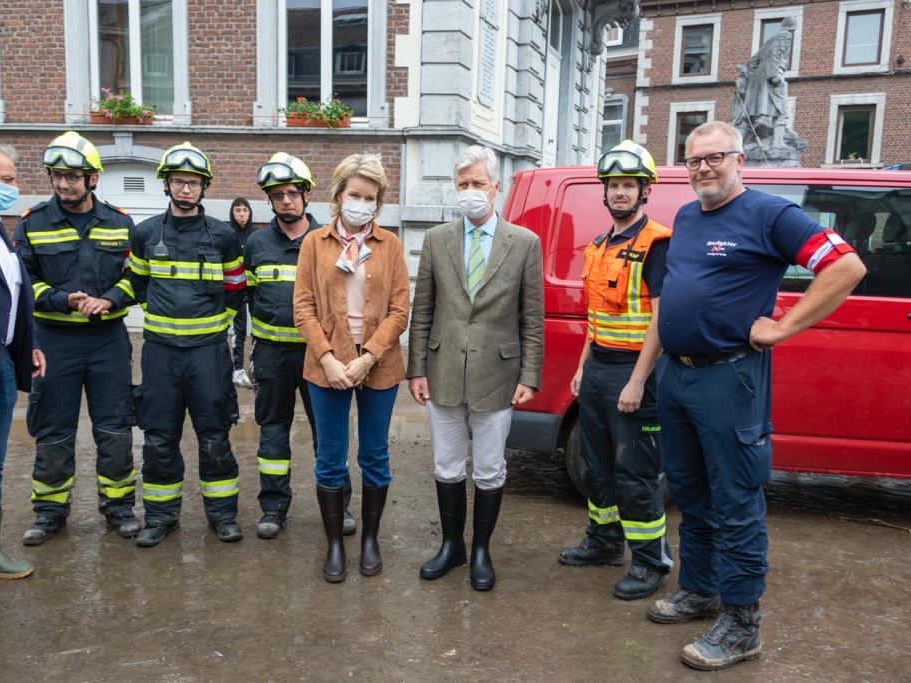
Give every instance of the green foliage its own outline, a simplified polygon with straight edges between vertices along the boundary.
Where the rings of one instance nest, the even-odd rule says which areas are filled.
[[[286,114],[293,114],[316,121],[328,127],[337,127],[348,121],[353,113],[353,109],[336,98],[326,103],[311,101],[304,97],[298,97],[283,110]]]
[[[154,115],[154,107],[149,107],[135,101],[131,94],[122,92],[115,94],[109,89],[103,87],[101,99],[98,103],[98,108],[108,119],[137,118],[142,121],[146,121],[152,119]]]

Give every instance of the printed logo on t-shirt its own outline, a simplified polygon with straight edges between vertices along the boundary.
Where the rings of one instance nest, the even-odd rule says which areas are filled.
[[[737,246],[737,242],[718,240],[711,240],[706,242],[706,255],[714,257],[724,257],[728,256],[729,250],[733,250]]]

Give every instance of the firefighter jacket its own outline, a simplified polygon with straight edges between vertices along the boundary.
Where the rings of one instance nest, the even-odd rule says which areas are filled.
[[[584,292],[588,307],[588,340],[602,347],[631,351],[641,350],[652,315],[651,300],[648,287],[643,275],[645,262],[652,247],[657,241],[670,239],[671,230],[648,219],[640,229],[626,241],[610,245],[606,234],[597,237],[585,249],[582,277]]]
[[[244,260],[252,310],[251,332],[253,337],[274,342],[306,343],[294,323],[292,300],[300,246],[305,236],[321,225],[309,214],[305,214],[310,223],[307,232],[292,241],[280,228],[277,219],[273,218],[269,228],[259,230],[249,237],[245,249]]]
[[[15,228],[13,241],[26,267],[34,295],[34,317],[42,323],[64,326],[98,325],[126,316],[130,305],[135,304],[134,291],[128,278],[126,267],[133,222],[125,211],[101,201],[93,194],[93,205],[84,228],[75,228],[55,197],[23,212]],[[113,304],[109,312],[88,317],[68,307],[68,295],[79,290],[93,297],[109,299]]]
[[[244,265],[239,243],[233,231],[227,224],[205,215],[201,205],[197,216],[175,217],[169,211],[145,220],[136,227],[131,241],[130,274],[137,300],[144,310],[144,339],[169,346],[194,347],[209,344],[225,339],[227,330],[245,295]]]

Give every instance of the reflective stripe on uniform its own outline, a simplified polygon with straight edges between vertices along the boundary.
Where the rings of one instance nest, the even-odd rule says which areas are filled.
[[[128,279],[122,279],[116,283],[115,287],[122,290],[125,294],[131,298],[135,298],[135,294],[132,286]]]
[[[180,336],[186,336],[217,333],[226,330],[230,325],[230,316],[227,310],[216,315],[198,318],[189,318],[183,319],[161,316],[146,312],[144,320],[144,330],[165,335]]]
[[[203,498],[224,498],[238,495],[239,491],[239,478],[234,478],[230,479],[208,482],[200,480]]]
[[[78,323],[90,323],[90,317],[84,315],[75,310],[68,313],[44,312],[35,310],[33,314],[35,318],[61,322]],[[120,309],[108,313],[104,313],[99,316],[101,320],[113,320],[124,317],[128,314],[128,309]]]
[[[183,481],[167,484],[152,484],[147,482],[143,482],[142,490],[142,497],[144,502],[167,502],[180,499],[182,496]]]
[[[270,264],[268,265],[262,265],[256,268],[252,273],[257,283],[270,282],[295,282],[297,269],[296,265]]]
[[[634,540],[645,541],[658,539],[666,534],[666,517],[663,513],[660,518],[654,521],[648,522],[621,520],[625,536],[627,540],[636,541]]]
[[[224,278],[222,264],[218,262],[194,261],[169,261],[151,260],[149,264],[149,273],[152,278],[164,279],[221,282]]]
[[[150,275],[150,266],[148,260],[137,257],[135,254],[131,253],[129,259],[129,266],[131,271],[137,275],[142,276],[146,276]]]
[[[590,310],[588,315],[589,329],[589,338],[602,345],[611,346],[611,342],[635,342],[640,344],[644,342],[647,329],[652,317],[651,312],[621,315],[614,315],[601,311]]]
[[[105,228],[96,226],[90,229],[88,238],[97,241],[110,241],[125,242],[129,240],[129,229],[125,227],[121,228]]]
[[[595,524],[604,525],[619,522],[620,520],[619,509],[616,505],[605,508],[599,508],[590,500],[588,501],[589,517]]]
[[[52,231],[27,231],[26,235],[29,242],[32,246],[36,246],[76,241],[80,240],[79,232],[74,228],[70,227]]]
[[[119,481],[108,478],[102,475],[98,475],[98,484],[99,492],[104,496],[111,499],[121,499],[135,491],[136,473],[134,468],[127,477]]]
[[[265,323],[254,316],[251,322],[251,334],[255,337],[271,341],[291,343],[306,343],[300,334],[299,330],[295,327],[276,326]]]
[[[44,292],[51,289],[50,285],[42,281],[35,281],[32,285],[34,295],[34,299],[37,300]]]
[[[70,491],[73,487],[75,482],[75,476],[72,476],[58,486],[50,486],[34,479],[32,481],[32,487],[31,502],[50,502],[63,505],[68,503],[70,495]]]
[[[278,460],[261,458],[257,458],[259,471],[261,474],[277,476],[284,476],[289,474],[290,470],[290,459]]]

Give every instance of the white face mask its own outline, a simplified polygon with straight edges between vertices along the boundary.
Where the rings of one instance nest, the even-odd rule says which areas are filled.
[[[476,220],[483,218],[490,210],[491,206],[489,201],[487,192],[480,190],[463,190],[458,193],[457,204],[460,211],[469,219]]]
[[[376,214],[376,202],[362,202],[344,198],[341,209],[341,216],[345,224],[353,228],[359,228],[373,220]]]

